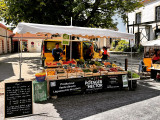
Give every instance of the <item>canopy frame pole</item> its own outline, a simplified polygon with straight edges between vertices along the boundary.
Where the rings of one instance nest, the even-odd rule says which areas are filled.
[[[134,62],[132,60],[133,59],[133,56],[132,55],[133,52],[132,52],[132,47],[134,47],[131,45],[131,88],[132,88],[132,74],[133,74],[132,72],[133,72],[132,65],[133,65],[132,62]],[[132,40],[131,40],[132,41]],[[132,43],[133,43],[133,42]]]
[[[23,46],[22,42],[23,38],[23,34],[21,34],[21,40],[19,45],[21,49],[20,51],[21,53],[19,53],[19,66],[20,68],[19,79],[17,80],[22,81],[25,79],[23,78],[22,78],[21,74],[22,72],[22,44]],[[21,45],[20,46],[20,44],[21,44]]]
[[[72,61],[72,35],[70,35],[70,61]]]
[[[70,61],[72,61],[72,35],[70,35],[70,42],[71,40],[70,45]],[[72,16],[71,18],[71,27],[72,25]]]

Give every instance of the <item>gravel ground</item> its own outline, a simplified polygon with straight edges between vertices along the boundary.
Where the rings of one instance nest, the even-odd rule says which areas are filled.
[[[148,120],[158,120],[160,117],[160,109],[159,105],[160,93],[160,83],[150,80],[146,80],[144,81],[140,80],[138,84],[138,88],[134,91],[123,91],[125,90],[119,91],[115,90],[96,93],[90,94],[76,95],[59,97],[56,99],[51,99],[44,102],[38,103],[34,103],[34,113],[33,115],[24,117],[16,118],[14,119],[23,120],[53,120],[51,119],[58,120],[80,120],[78,119],[87,120],[134,120],[139,120],[143,119]],[[2,110],[0,115],[0,119],[3,119],[4,114],[3,110],[4,106],[3,101],[3,96],[0,96],[0,102],[3,104],[0,104],[0,110]]]

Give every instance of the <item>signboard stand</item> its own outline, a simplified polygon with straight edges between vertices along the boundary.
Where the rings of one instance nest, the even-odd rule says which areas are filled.
[[[5,83],[5,89],[4,98],[5,96],[4,100],[5,106],[3,107],[5,107],[4,111],[5,115],[4,113],[4,118],[8,118],[13,117],[26,115],[33,114],[33,106],[32,89],[32,81],[25,81],[21,82],[19,81],[15,81],[17,82],[13,82]]]

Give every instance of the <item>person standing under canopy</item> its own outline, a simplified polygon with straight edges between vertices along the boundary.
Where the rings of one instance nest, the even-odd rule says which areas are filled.
[[[54,57],[54,61],[59,61],[61,56],[62,56],[63,51],[60,47],[59,49],[59,43],[56,43],[56,47],[53,49],[52,50],[52,56]]]
[[[107,60],[109,58],[107,57],[111,57],[110,56],[107,50],[107,47],[104,46],[103,48],[102,59],[103,60]]]
[[[153,64],[158,61],[160,60],[160,50],[155,50],[154,56],[152,58],[152,64]]]

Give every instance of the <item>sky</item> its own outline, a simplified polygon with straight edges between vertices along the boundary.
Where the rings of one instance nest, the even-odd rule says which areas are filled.
[[[115,22],[118,22],[117,29],[118,27],[118,31],[122,32],[126,32],[126,27],[121,18],[116,15],[113,17],[113,18]]]

